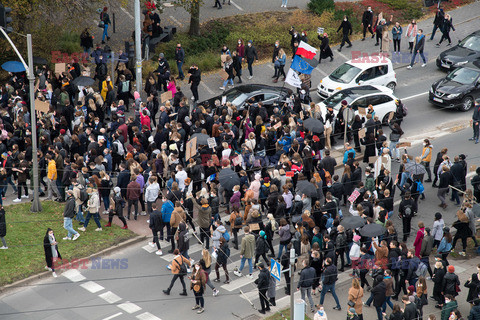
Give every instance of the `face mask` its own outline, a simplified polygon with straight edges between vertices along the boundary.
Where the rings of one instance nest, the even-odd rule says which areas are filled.
[[[370,12],[372,12],[372,10],[370,9],[367,10]]]
[[[98,126],[99,122],[100,121],[95,121],[95,125],[96,123]]]
[[[215,194],[211,194],[211,197],[215,197]]]
[[[198,271],[200,268],[200,266],[195,266],[195,269]]]
[[[302,36],[305,36],[304,32],[303,34],[302,32]]]
[[[347,20],[345,17],[344,21],[346,22]]]
[[[319,310],[318,313],[319,315],[323,316],[324,314],[324,310]]]
[[[423,143],[423,146],[426,146],[426,143]]]
[[[251,47],[251,44],[249,42],[248,46]]]
[[[278,44],[275,44],[275,47],[278,47]]]
[[[237,43],[241,45],[241,41],[237,41],[239,42]]]

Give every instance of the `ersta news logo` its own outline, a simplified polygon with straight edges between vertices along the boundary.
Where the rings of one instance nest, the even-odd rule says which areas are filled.
[[[64,259],[54,259],[53,264],[55,270],[62,269],[67,269],[65,270],[74,269],[82,269],[103,270],[128,269],[128,258],[118,259],[90,258],[86,258],[84,259],[78,259],[74,260]]]

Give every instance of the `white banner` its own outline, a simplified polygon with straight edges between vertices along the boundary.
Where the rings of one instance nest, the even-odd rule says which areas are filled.
[[[290,68],[288,72],[286,77],[285,82],[293,86],[294,87],[301,88],[302,82],[298,75],[294,70]]]

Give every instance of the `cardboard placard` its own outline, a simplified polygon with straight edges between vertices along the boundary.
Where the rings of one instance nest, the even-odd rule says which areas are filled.
[[[360,193],[356,188],[349,197],[348,200],[349,202],[354,203],[359,196],[360,196]]]
[[[224,79],[224,81],[228,79],[228,73],[224,70],[222,69],[220,72],[220,76],[223,81]]]
[[[394,116],[394,112],[390,112],[388,117],[388,121],[391,121],[392,120]]]
[[[164,103],[169,100],[172,99],[172,91],[169,91],[169,90],[161,94],[161,103]]]
[[[225,105],[227,101],[227,97],[226,96],[222,96],[221,105]]]
[[[360,139],[361,139],[365,138],[366,134],[365,128],[363,128],[359,130],[358,133]]]
[[[35,110],[38,111],[45,113],[48,113],[50,105],[48,102],[45,102],[38,99],[36,99],[35,102]]]
[[[396,147],[399,148],[411,147],[411,142],[404,142],[400,143],[397,143]]]
[[[279,122],[277,123],[272,127],[276,130],[277,130],[281,127],[282,123],[281,122]]]
[[[226,62],[228,55],[226,54],[222,54],[221,57],[221,62],[224,63]]]
[[[379,156],[372,156],[370,157],[369,158],[369,163],[375,163],[377,161],[378,157]]]
[[[253,224],[249,224],[250,229],[251,231],[255,231],[260,230],[260,227],[258,223],[251,223]]]
[[[232,163],[235,165],[233,166],[237,166],[241,165],[242,161],[240,156],[235,156],[237,157],[232,158]]]
[[[305,104],[301,103],[301,106],[303,110],[307,111],[307,112],[311,110],[311,108],[309,104]]]
[[[324,32],[324,28],[320,27],[317,28],[317,33],[320,34],[322,34],[322,36]]]
[[[471,171],[469,172],[475,172],[477,168],[477,166],[475,165],[471,165],[469,170]]]
[[[66,64],[64,63],[56,63],[55,66],[55,74],[57,74],[57,75],[62,73],[66,71]]]
[[[292,171],[287,171],[286,173],[286,177],[293,177],[294,176],[294,172]]]
[[[186,160],[188,160],[194,156],[197,152],[196,150],[197,148],[197,138],[195,137],[193,138],[187,142],[186,151]]]
[[[358,111],[359,115],[364,116],[366,116],[367,112],[366,114],[366,108],[360,107],[359,106]]]
[[[217,145],[215,138],[211,137],[213,138],[209,138],[207,139],[208,147],[213,149],[213,147],[214,149]]]

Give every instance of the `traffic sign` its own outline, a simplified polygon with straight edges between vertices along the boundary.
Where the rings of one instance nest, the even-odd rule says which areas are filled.
[[[274,277],[277,281],[281,281],[281,267],[279,262],[272,258],[271,261],[270,265],[271,269],[270,272],[272,277]]]

